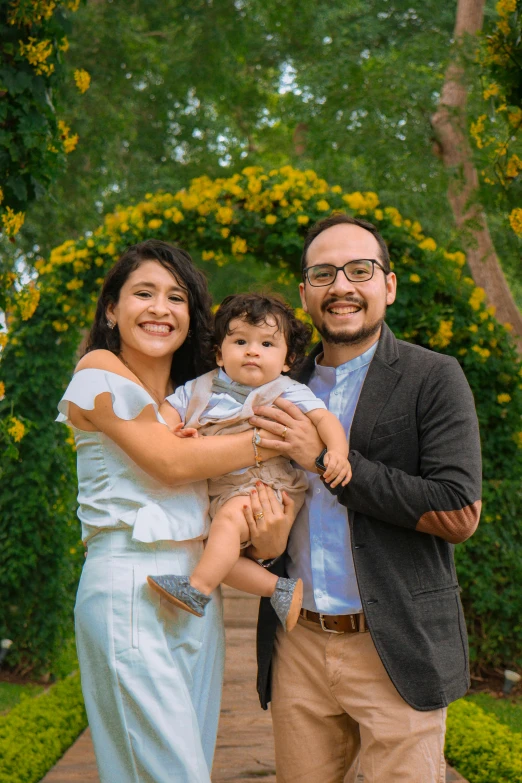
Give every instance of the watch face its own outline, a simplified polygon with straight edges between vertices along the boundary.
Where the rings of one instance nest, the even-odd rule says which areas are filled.
[[[316,467],[322,472],[325,472],[326,468],[323,461],[325,455],[327,450],[325,448],[317,458],[316,457],[315,463]]]

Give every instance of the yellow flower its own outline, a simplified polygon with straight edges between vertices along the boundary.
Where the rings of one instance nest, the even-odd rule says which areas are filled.
[[[513,439],[514,439],[518,447],[522,448],[522,431],[518,432],[513,435]]]
[[[434,251],[437,249],[437,245],[434,239],[428,237],[419,243],[419,248],[425,250]]]
[[[486,295],[484,289],[480,287],[476,287],[473,292],[469,300],[469,303],[474,310],[477,311],[480,309],[480,306],[485,299]]]
[[[245,254],[248,248],[247,243],[244,238],[238,237],[233,237],[231,241],[231,250],[234,255],[241,254]]]
[[[8,337],[7,333],[3,332],[5,333],[0,333],[0,348],[4,348],[8,341]]]
[[[58,49],[63,52],[67,52],[69,48],[70,45],[68,40],[67,37],[63,37],[61,40],[60,44],[58,45]]]
[[[6,207],[6,211],[2,216],[2,221],[6,235],[9,236],[14,236],[20,231],[25,219],[25,213],[21,212],[15,213],[10,207]]]
[[[410,274],[410,281],[414,283],[420,283],[421,281],[421,279],[419,275],[415,273],[411,273],[413,274]]]
[[[454,261],[459,267],[463,267],[466,262],[466,257],[464,253],[460,251],[457,251],[453,253],[448,252],[444,250],[444,256],[448,259]]]
[[[324,199],[322,199],[318,201],[316,206],[319,211],[327,211],[331,208],[330,207],[329,203]]]
[[[310,218],[306,215],[298,215],[297,219],[297,223],[300,225],[307,225],[309,222]]]
[[[506,169],[506,175],[511,178],[515,178],[522,169],[522,160],[515,154],[510,157]]]
[[[0,401],[4,399],[5,397],[5,385],[4,383],[0,381]]]
[[[387,216],[391,219],[392,224],[398,227],[402,226],[403,220],[401,215],[397,209],[393,207],[386,207],[384,211]]]
[[[77,87],[79,91],[83,94],[89,89],[91,78],[89,74],[86,70],[82,69],[78,69],[74,71],[74,79]]]
[[[275,224],[277,221],[277,216],[272,214],[270,214],[266,216],[265,220],[266,224],[271,225]]]
[[[499,85],[493,82],[484,90],[483,95],[483,97],[486,101],[489,97],[493,96],[498,95],[499,91]]]
[[[225,224],[229,224],[233,221],[234,211],[231,207],[220,206],[216,212],[216,219],[218,223]]]
[[[159,219],[152,219],[148,222],[148,227],[153,230],[157,229],[161,226],[163,221]]]
[[[82,288],[84,284],[82,280],[74,279],[73,279],[66,283],[66,288],[69,290],[73,291]]]
[[[59,332],[63,332],[68,330],[68,324],[63,322],[58,321],[54,321],[53,320],[52,325],[55,330]]]
[[[453,326],[453,320],[446,321],[442,320],[439,325],[438,332],[429,339],[429,343],[432,347],[441,348],[445,348],[450,343],[453,336],[452,328]]]
[[[30,319],[34,313],[38,305],[40,298],[40,293],[33,283],[29,283],[19,294],[17,298],[17,303],[22,320],[26,321]]]
[[[53,49],[51,40],[37,41],[36,37],[28,37],[28,43],[19,40],[20,50],[20,54],[27,59],[30,64],[34,67],[37,75],[42,75],[50,76],[54,70],[54,64],[45,62],[51,56]]]
[[[476,146],[481,149],[484,145],[480,134],[484,131],[485,121],[488,115],[484,114],[480,115],[476,121],[471,123],[470,129],[470,133],[475,140]]]
[[[7,429],[8,434],[12,437],[15,442],[20,442],[24,436],[25,432],[25,428],[24,424],[15,417],[11,417],[11,422]]]
[[[484,348],[483,348],[479,345],[472,345],[472,350],[476,353],[485,361],[491,354],[491,353],[488,349]]]
[[[498,395],[497,396],[497,402],[500,404],[506,404],[510,402],[511,400],[511,396],[507,393],[502,393]]]
[[[331,188],[331,192],[336,194],[340,194],[342,193],[342,189],[340,186],[336,185]]]
[[[215,256],[215,255],[214,251],[203,251],[202,254],[202,258],[205,262],[206,261],[212,260]]]
[[[522,208],[516,208],[512,210],[509,216],[510,225],[513,230],[517,235],[522,236]]]
[[[4,193],[2,188],[0,186],[0,202],[1,204],[4,198]]]
[[[79,138],[78,134],[74,134],[73,136],[69,136],[70,129],[62,119],[58,123],[59,131],[60,129],[61,139],[64,147],[64,151],[68,154],[74,150],[78,142]]]
[[[376,209],[374,213],[376,219],[382,222],[384,214],[382,210],[380,209]]]
[[[224,239],[228,238],[228,237],[230,233],[230,229],[228,228],[222,228],[220,232]]]
[[[476,324],[471,324],[468,328],[469,331],[473,333],[477,333],[478,331],[478,325]]]
[[[498,0],[496,5],[496,9],[497,13],[501,16],[505,16],[516,11],[516,0]]]

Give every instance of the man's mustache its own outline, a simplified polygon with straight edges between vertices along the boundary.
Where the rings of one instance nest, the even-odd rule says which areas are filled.
[[[367,303],[365,300],[354,297],[346,297],[341,299],[333,297],[323,302],[321,309],[324,313],[330,305],[341,304],[352,304],[358,306],[363,310],[367,310]]]

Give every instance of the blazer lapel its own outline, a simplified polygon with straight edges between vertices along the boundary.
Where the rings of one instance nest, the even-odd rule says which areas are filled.
[[[361,392],[352,424],[350,435],[350,448],[358,451],[365,456],[368,452],[370,439],[375,425],[382,411],[386,405],[401,376],[400,370],[393,366],[398,361],[399,356],[396,338],[384,323],[376,352],[368,370]]]

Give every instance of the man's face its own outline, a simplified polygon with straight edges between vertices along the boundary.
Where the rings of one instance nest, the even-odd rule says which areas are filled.
[[[396,278],[393,272],[387,275],[375,265],[373,277],[365,282],[350,282],[341,269],[331,284],[318,287],[311,286],[308,280],[300,284],[300,292],[303,308],[311,317],[312,321],[326,343],[352,345],[365,342],[380,331],[387,307],[395,300]],[[312,241],[307,254],[307,268],[320,264],[331,264],[340,268],[349,261],[364,259],[374,259],[381,263],[379,243],[370,232],[358,226],[349,224],[339,224],[325,230]]]

